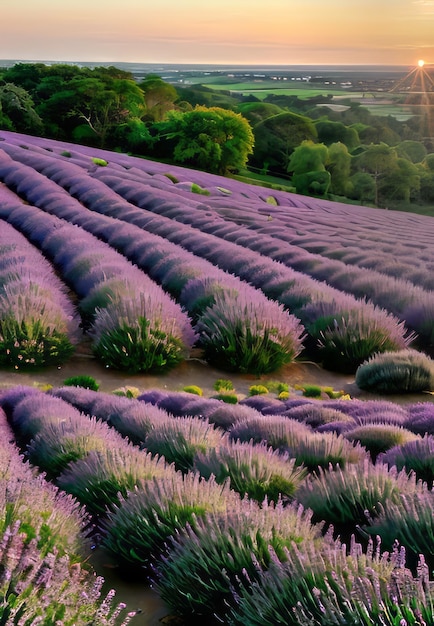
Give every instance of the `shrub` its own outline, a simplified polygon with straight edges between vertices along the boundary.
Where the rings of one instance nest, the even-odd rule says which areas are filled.
[[[165,312],[165,303],[160,299],[140,295],[127,301],[115,300],[104,309],[100,310],[92,328],[92,335],[94,339],[94,352],[107,366],[134,372],[163,371],[172,368],[187,356],[194,340],[187,319],[172,317]]]
[[[229,404],[237,404],[238,402],[238,396],[234,394],[228,393],[218,393],[220,394],[213,395],[212,398],[223,402]]]
[[[283,452],[287,450],[289,446],[294,445],[300,440],[313,432],[308,426],[296,421],[283,416],[278,415],[274,416],[252,415],[251,417],[241,418],[228,430],[230,439],[258,444],[264,441],[273,448]]]
[[[344,469],[336,468],[332,470],[319,469],[317,475],[308,477],[296,493],[297,500],[313,511],[315,519],[338,525],[348,533],[357,524],[362,525],[367,523],[368,517],[373,518],[379,514],[379,505],[398,501],[401,493],[410,493],[416,490],[414,478],[409,478],[404,470],[400,472],[394,468],[389,469],[386,464],[379,464],[373,465],[367,458],[363,463],[347,465]]]
[[[336,304],[318,303],[305,308],[304,316],[309,310],[308,318],[315,310],[313,321],[307,324],[307,330],[312,337],[316,338],[319,355],[325,368],[346,373],[353,373],[367,359],[377,353],[383,352],[404,350],[415,337],[407,333],[403,323],[390,314],[386,314],[383,310],[376,308],[373,312],[366,306],[339,312]]]
[[[192,183],[191,188],[191,192],[197,194],[209,196],[210,195],[210,191],[201,187],[197,184],[196,183]]]
[[[206,359],[216,366],[227,370],[258,374],[273,371],[294,360],[301,350],[302,327],[299,321],[284,310],[282,305],[269,301],[254,302],[247,294],[241,293],[234,297],[224,292],[215,296],[215,303],[202,314],[197,325],[197,329],[200,335],[200,341]]]
[[[203,395],[203,391],[199,386],[193,385],[190,385],[183,387],[183,391],[189,393],[196,395],[201,396]]]
[[[90,160],[96,165],[101,166],[103,167],[108,165],[108,162],[102,158],[94,157]]]
[[[114,593],[112,589],[106,596],[102,596],[103,579],[91,574],[77,564],[71,563],[67,555],[61,555],[55,550],[47,555],[38,548],[37,539],[22,532],[17,522],[4,531],[0,539],[0,596],[2,600],[1,618],[3,624],[39,624],[43,626],[51,626],[55,624],[73,624],[77,626],[85,626],[91,623],[95,626],[113,626],[120,624],[119,617],[123,619],[122,626],[126,625],[135,613],[125,613],[126,604],[113,605]]]
[[[234,599],[232,611],[228,619],[229,626],[262,626],[266,624],[290,624],[294,626],[327,626],[331,624],[396,626],[397,624],[411,626],[431,623],[434,599],[427,566],[421,558],[415,577],[405,565],[405,556],[399,546],[391,552],[381,552],[379,543],[374,546],[370,541],[366,552],[353,538],[348,549],[338,541],[325,544],[321,552],[306,545],[302,549],[294,548],[290,558],[276,558],[266,571],[262,570],[255,576],[256,580],[243,576],[243,583],[233,590]]]
[[[355,382],[359,388],[375,393],[413,393],[434,390],[434,361],[427,356],[415,350],[405,350],[396,352],[387,352],[375,355],[358,367]]]
[[[141,392],[140,392],[139,388],[132,386],[127,385],[127,386],[120,387],[116,389],[111,392],[115,395],[128,398],[131,399],[137,399]]]
[[[214,427],[214,425],[204,420],[194,417],[169,417],[159,422],[158,427],[151,430],[146,437],[144,444],[149,452],[163,456],[168,463],[174,463],[177,469],[185,472],[192,469],[194,457],[197,451],[203,452],[210,448],[214,448],[220,444],[224,436],[223,431]]]
[[[220,485],[230,478],[230,486],[242,496],[246,495],[260,504],[266,499],[276,502],[282,498],[286,500],[292,497],[296,489],[306,475],[306,470],[295,465],[295,459],[290,459],[288,454],[281,454],[264,444],[253,445],[250,443],[228,442],[203,453],[197,453],[194,460],[194,467],[204,478],[209,479],[213,474]]]
[[[343,468],[350,464],[359,462],[365,458],[366,454],[365,450],[359,446],[355,446],[342,436],[336,434],[332,432],[318,434],[320,433],[307,432],[302,436],[289,444],[286,449],[291,457],[295,459],[298,465],[302,465],[311,471],[315,471],[320,467],[326,468],[330,466],[334,467],[338,466]]]
[[[177,533],[188,523],[195,525],[196,520],[210,513],[222,514],[234,507],[239,497],[231,490],[227,484],[219,486],[212,477],[209,481],[202,480],[198,474],[189,473],[184,475],[177,473],[167,478],[147,481],[138,485],[126,498],[120,498],[120,503],[111,510],[103,523],[103,545],[114,557],[117,563],[131,567],[143,568],[149,566],[151,559],[157,559],[164,548],[165,543],[172,534]]]
[[[249,395],[252,396],[266,394],[270,393],[267,387],[263,385],[253,385],[249,387]]]
[[[225,403],[209,414],[208,421],[225,430],[228,430],[237,420],[257,414],[255,410],[241,405],[235,402],[236,406],[230,406],[230,403]],[[226,394],[219,394],[223,396]]]
[[[52,423],[47,424],[32,441],[28,448],[29,460],[46,472],[48,476],[52,478],[57,476],[63,471],[69,463],[84,457],[92,450],[105,450],[110,443],[110,439],[114,439],[114,445],[119,444],[118,434],[109,430],[106,424],[100,422],[93,418],[85,418],[75,421]]]
[[[289,409],[284,413],[289,417],[300,421],[314,428],[330,423],[341,422],[352,425],[352,428],[356,426],[354,419],[343,412],[320,403],[307,403]]]
[[[61,324],[53,324],[53,320],[44,319],[44,307],[47,303],[41,303],[41,308],[33,316],[26,307],[25,298],[20,305],[23,307],[17,317],[2,317],[0,311],[0,366],[12,366],[16,369],[35,368],[43,366],[58,365],[68,360],[74,352],[74,348],[67,334],[58,329]]]
[[[302,549],[310,542],[318,547],[319,531],[310,524],[310,513],[297,506],[286,507],[266,505],[260,510],[252,502],[244,501],[241,506],[224,516],[214,516],[198,521],[194,528],[188,528],[182,533],[170,539],[169,550],[157,564],[157,590],[162,599],[175,613],[186,617],[201,616],[202,622],[215,616],[223,623],[233,601],[232,593],[240,589],[240,576],[245,575],[252,581],[257,577],[259,568],[267,568],[274,557],[275,552],[285,559],[285,546],[291,557],[296,545]]]
[[[78,376],[69,377],[63,381],[63,385],[68,386],[72,386],[81,387],[95,391],[98,391],[99,385],[95,379],[91,376],[87,375],[76,375]]]
[[[150,479],[167,477],[170,469],[162,459],[152,458],[150,453],[146,453],[131,445],[120,446],[116,448],[107,448],[103,450],[92,450],[84,458],[69,464],[65,470],[58,476],[57,483],[60,488],[73,495],[84,505],[91,514],[104,515],[107,509],[118,504],[121,497],[126,497],[128,492],[133,490],[138,484]]]
[[[419,438],[419,436],[404,428],[390,424],[385,424],[377,423],[375,424],[366,424],[354,428],[345,435],[349,441],[358,442],[369,451],[373,460],[375,460],[379,454],[395,446],[409,442]]]
[[[434,435],[434,404],[430,402],[425,402],[421,403],[417,403],[408,407],[408,414],[407,419],[404,423],[404,426],[413,432],[423,435],[426,434],[430,434]]]
[[[388,464],[390,467],[395,466],[399,470],[405,469],[408,472],[414,472],[417,478],[427,483],[431,489],[434,481],[434,437],[431,435],[426,435],[422,438],[418,437],[415,440],[404,443],[391,448],[377,458],[379,462]]]
[[[302,386],[303,395],[306,397],[315,398],[320,398],[322,393],[322,390],[320,386],[312,384],[306,384]]]
[[[214,390],[218,391],[232,391],[234,390],[234,386],[232,381],[225,379],[217,379],[213,386]]]
[[[432,513],[434,504],[434,494],[426,489],[411,493],[402,493],[399,498],[392,502],[386,503],[379,509],[379,514],[364,530],[370,534],[380,536],[386,548],[390,549],[397,540],[416,560],[418,555],[424,555],[431,570],[434,564],[434,518]]]

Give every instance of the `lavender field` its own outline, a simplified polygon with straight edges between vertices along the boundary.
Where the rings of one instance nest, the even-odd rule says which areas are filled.
[[[75,350],[83,350],[109,372],[164,377],[193,358],[202,369],[263,383],[303,361],[316,362],[318,371],[346,376],[375,396],[362,400],[323,391],[317,400],[282,386],[267,394],[258,388],[240,398],[221,382],[223,394],[205,398],[198,389],[172,391],[157,384],[133,397],[54,383],[47,391],[22,383],[4,385],[0,393],[0,427],[6,431],[0,447],[2,544],[0,558],[5,573],[0,576],[0,593],[7,602],[9,623],[76,624],[154,624],[150,617],[103,597],[100,580],[74,578],[75,593],[89,598],[82,610],[61,595],[45,593],[48,577],[29,573],[23,564],[30,560],[62,587],[95,544],[121,575],[152,586],[167,612],[186,624],[209,622],[243,626],[363,624],[395,626],[434,624],[434,535],[432,486],[434,479],[434,335],[433,248],[434,222],[428,217],[331,202],[249,185],[210,174],[87,147],[0,131],[0,366],[8,378],[68,365]],[[37,482],[39,491],[31,518],[25,496]],[[12,458],[19,485],[6,489]],[[399,404],[381,396],[388,393],[408,398]],[[23,557],[13,560],[13,545],[19,545]]]

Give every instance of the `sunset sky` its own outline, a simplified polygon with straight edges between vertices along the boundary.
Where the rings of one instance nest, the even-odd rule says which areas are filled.
[[[434,0],[76,0],[69,2],[58,0],[1,0],[0,25],[0,59],[71,61],[118,61],[152,63],[261,64],[297,65],[302,64],[368,64],[415,65],[420,58],[434,64]]]

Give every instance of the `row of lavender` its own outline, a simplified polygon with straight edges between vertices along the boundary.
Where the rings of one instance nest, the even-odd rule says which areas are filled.
[[[137,264],[180,300],[195,320],[201,346],[207,359],[228,368],[254,372],[270,371],[291,360],[300,352],[303,329],[299,321],[282,307],[245,283],[219,270],[209,263],[158,237],[150,237],[138,228],[127,234],[123,223],[91,213],[47,178],[28,167],[4,158],[0,166],[0,175],[8,185],[15,187],[27,200],[82,226],[80,230],[59,219],[24,205],[17,196],[16,202],[2,204],[2,215],[29,236],[60,269],[65,279],[83,299],[79,309],[84,313],[92,313],[98,304],[98,318],[93,321],[92,334],[98,339],[97,352],[110,366],[128,366],[128,359],[139,365],[143,363],[145,356],[136,352],[145,341],[132,332],[133,315],[138,315],[141,302],[127,319],[125,298],[132,298],[132,288],[125,284],[121,289],[113,284],[124,283],[129,279],[120,277],[128,270],[130,274],[134,269],[124,260],[124,264],[114,261],[120,255],[100,242],[82,229],[87,229],[113,244],[113,240],[120,240],[133,247],[128,256],[137,263],[136,254],[143,256]],[[99,330],[103,326],[107,336],[109,313],[112,320],[117,316],[128,321],[127,331],[118,340],[113,323],[111,334],[102,343]],[[185,284],[196,276],[200,279],[195,296],[185,297],[182,292]],[[170,318],[170,308],[166,304],[159,317]],[[62,241],[70,241],[74,244],[62,250]],[[208,293],[219,291],[213,304]],[[103,281],[104,285],[95,287],[95,281]],[[120,349],[115,352],[112,346],[120,344]],[[140,283],[137,279],[133,284],[140,288]],[[133,337],[128,344],[126,334]]]
[[[255,227],[276,237],[281,237],[298,247],[320,251],[321,255],[336,259],[344,255],[347,263],[375,268],[391,276],[407,277],[410,281],[430,285],[430,273],[425,265],[433,262],[431,245],[432,227],[430,219],[416,215],[393,214],[393,219],[382,211],[329,202],[275,191],[271,197],[269,190],[246,185],[212,175],[173,166],[169,170],[175,174],[167,178],[168,169],[166,165],[88,148],[70,145],[70,159],[82,167],[88,168],[90,156],[100,154],[114,167],[136,180],[150,184],[182,197],[192,199],[192,179],[199,183],[210,196],[206,198],[206,205],[217,213],[243,225],[251,225],[256,222]],[[18,146],[24,142],[35,151],[46,155],[48,150],[58,154],[64,151],[65,144],[5,132],[8,143]],[[399,275],[395,268],[398,259],[402,259]],[[390,255],[395,256],[394,263],[390,263]],[[180,180],[173,185],[170,180]]]
[[[36,248],[29,243],[27,239],[1,219],[0,224],[0,364],[4,366],[13,366],[17,369],[23,366],[56,364],[70,357],[79,338],[79,321],[74,307],[67,294],[65,285],[58,279],[51,265]]]
[[[114,591],[101,598],[103,579],[92,574],[82,564],[90,556],[90,543],[86,536],[85,529],[89,522],[89,517],[82,506],[74,499],[48,482],[26,462],[13,442],[13,433],[7,421],[5,412],[0,408],[0,575],[1,621],[5,624],[41,624],[45,626],[55,623],[85,625],[91,621],[96,626],[119,624],[119,615],[123,616],[123,624],[127,624],[131,615],[126,615],[125,605],[113,605]]]
[[[153,270],[154,258],[150,264],[142,253],[144,237],[143,228],[157,232],[228,270],[253,283],[286,306],[293,309],[302,320],[312,338],[312,347],[320,349],[325,365],[353,370],[373,352],[405,348],[412,338],[398,320],[377,307],[355,299],[286,266],[235,244],[224,243],[214,236],[177,223],[174,231],[172,219],[162,216],[158,219],[151,213],[127,203],[101,183],[89,176],[75,164],[61,162],[48,156],[33,154],[26,159],[35,167],[65,188],[93,210],[115,215],[138,226],[119,228],[114,222],[91,220],[83,214],[82,207],[69,210],[62,206],[53,206],[54,201],[46,203],[35,183],[47,186],[42,176],[38,181],[20,164],[15,165],[16,187],[19,192],[19,180],[27,172],[27,198],[50,211],[59,211],[105,239],[132,259],[148,272]],[[163,203],[179,215],[180,207],[164,201],[152,188],[144,199],[160,208]],[[187,278],[194,278],[194,272],[183,276],[178,261],[171,275],[184,285]],[[211,323],[211,331],[215,334],[216,322],[227,308],[226,302],[222,302],[217,315]],[[220,365],[227,357],[215,357]],[[190,310],[188,297],[182,303]],[[130,185],[128,180],[123,186],[127,190]],[[21,193],[26,192],[21,184]]]
[[[16,388],[0,396],[0,401],[23,444],[27,444],[31,461],[48,471],[51,477],[90,507],[107,549],[120,566],[149,576],[165,601],[177,614],[211,619],[215,614],[222,623],[251,625],[269,623],[305,624],[308,617],[317,624],[344,623],[384,624],[432,622],[433,589],[428,573],[434,561],[431,487],[434,474],[432,433],[421,437],[420,432],[434,433],[433,407],[431,403],[400,407],[392,403],[347,401],[314,402],[302,399],[282,401],[253,397],[236,407],[186,394],[149,391],[136,400],[71,387],[52,390],[49,396],[32,388]],[[389,554],[365,540],[363,536],[379,535]],[[134,440],[142,449],[124,441],[107,424]],[[325,523],[332,523],[342,539],[336,539],[332,528],[326,531]],[[254,606],[261,607],[261,621],[256,621]],[[362,529],[361,543],[350,537]],[[78,412],[97,415],[99,422]],[[416,477],[426,479],[430,485],[417,482]],[[404,547],[393,549],[397,538]],[[263,498],[276,498],[276,506]],[[176,466],[165,464],[161,454]],[[403,551],[408,550],[408,570]]]

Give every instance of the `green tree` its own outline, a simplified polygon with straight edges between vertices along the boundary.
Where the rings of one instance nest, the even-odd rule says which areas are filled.
[[[375,201],[376,188],[374,179],[369,173],[361,172],[357,172],[351,176],[350,181],[352,188],[349,197],[359,201],[362,204],[368,204]]]
[[[360,145],[360,139],[357,131],[355,128],[346,126],[341,122],[332,121],[325,119],[320,119],[315,122],[318,135],[318,141],[328,146],[334,143],[338,143],[340,142],[346,145],[349,151],[351,151],[355,148]]]
[[[351,169],[351,155],[349,154],[347,146],[344,143],[338,142],[330,145],[328,149],[328,158],[327,169],[330,173],[331,177],[331,182],[330,191],[334,194],[344,196],[350,195],[352,186],[350,181]]]
[[[69,83],[69,87],[74,91],[75,102],[70,114],[83,123],[75,128],[74,133],[75,140],[80,141],[84,136],[88,139],[95,138],[100,147],[105,147],[108,135],[118,126],[126,123],[133,118],[140,119],[145,111],[145,105],[143,93],[134,81],[123,79],[106,79],[102,80],[94,77],[88,78],[77,78]]]
[[[397,158],[394,164],[394,167],[389,170],[384,181],[382,192],[385,199],[390,200],[402,200],[409,203],[411,196],[420,191],[420,176],[418,168],[410,161],[404,158]]]
[[[317,141],[317,132],[313,121],[305,116],[290,112],[285,112],[267,118],[254,126],[255,145],[253,157],[249,162],[254,166],[266,170],[270,170],[276,173],[286,173],[290,157],[296,147],[306,140]]]
[[[394,149],[383,143],[378,144],[372,144],[363,152],[357,157],[356,162],[358,170],[370,174],[373,179],[375,192],[374,197],[375,206],[379,206],[380,193],[383,183],[387,176],[396,166],[397,155]]]
[[[418,141],[410,140],[404,140],[397,145],[397,151],[398,155],[405,158],[413,163],[421,163],[427,155],[427,151],[423,143]]]
[[[167,120],[159,125],[160,139],[173,141],[173,156],[176,161],[198,167],[207,171],[223,174],[245,167],[248,157],[252,153],[254,139],[252,130],[247,120],[237,113],[217,107],[208,107],[198,106],[191,111],[183,112],[169,112]]]
[[[140,82],[139,86],[143,92],[146,109],[146,119],[156,122],[161,121],[165,118],[167,112],[176,108],[174,103],[178,98],[178,94],[174,86],[166,82],[156,75],[150,74],[144,80]]]
[[[292,174],[292,183],[295,187],[298,193],[309,195],[325,195],[330,185],[331,179],[330,173],[326,170],[329,154],[328,148],[323,144],[316,144],[311,141],[303,141],[301,145],[296,148],[292,154],[288,166],[288,172]]]
[[[35,111],[33,101],[28,92],[23,88],[11,83],[7,83],[0,86],[0,109],[3,128],[11,128],[16,131],[21,132],[38,134],[42,132],[43,128],[43,123],[39,116]]]

